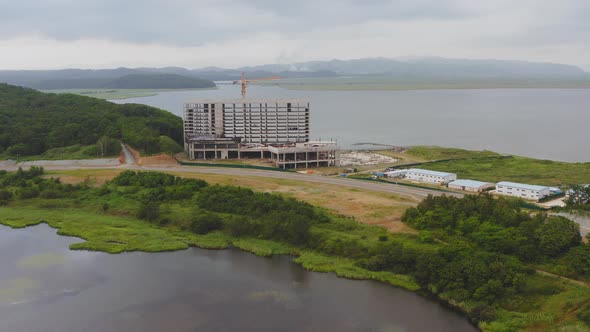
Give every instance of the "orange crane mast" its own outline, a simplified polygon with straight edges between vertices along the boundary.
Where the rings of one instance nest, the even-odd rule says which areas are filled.
[[[247,79],[245,78],[245,74],[246,73],[242,72],[241,85],[241,92],[242,98],[245,98],[246,94],[246,85],[253,82],[260,81],[273,80],[277,80],[281,78],[279,76],[275,76],[264,78],[251,79]],[[233,81],[233,84],[238,84],[239,81],[235,80],[237,81]]]

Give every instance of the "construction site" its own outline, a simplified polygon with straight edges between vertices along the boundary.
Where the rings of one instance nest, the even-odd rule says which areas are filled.
[[[339,166],[339,150],[336,141],[310,141],[310,102],[302,99],[254,99],[246,98],[246,85],[255,80],[247,80],[242,76],[242,99],[195,100],[184,103],[184,148],[190,160],[261,159],[271,161],[277,168],[288,169]]]

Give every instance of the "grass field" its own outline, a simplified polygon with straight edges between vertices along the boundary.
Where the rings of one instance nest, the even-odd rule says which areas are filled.
[[[469,179],[492,182],[509,181],[551,186],[578,184],[585,184],[590,183],[590,163],[573,163],[536,159],[518,156],[506,156],[490,151],[473,151],[460,149],[424,146],[410,147],[404,153],[394,153],[386,151],[381,151],[383,154],[400,158],[406,163],[422,163],[414,167],[432,170],[456,173],[460,179]]]
[[[413,229],[401,222],[401,216],[408,206],[414,206],[418,202],[406,197],[332,185],[319,184],[279,179],[255,177],[238,177],[225,175],[207,174],[202,174],[190,172],[167,172],[174,175],[190,178],[199,178],[213,184],[235,185],[252,188],[257,191],[279,193],[302,200],[325,209],[333,213],[352,218],[362,223],[384,227],[393,232],[416,233]],[[87,181],[92,184],[100,185],[118,175],[121,170],[69,170],[67,171],[48,171],[48,176],[60,177],[64,183],[76,183]]]
[[[423,161],[428,161],[452,159],[478,158],[497,157],[501,156],[500,154],[490,151],[476,151],[453,148],[448,148],[432,146],[416,146],[414,147],[410,147],[404,154]]]

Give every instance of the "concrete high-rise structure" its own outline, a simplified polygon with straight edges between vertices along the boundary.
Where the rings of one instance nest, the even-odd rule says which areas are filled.
[[[184,113],[184,125],[185,135],[207,135],[212,134],[218,137],[235,138],[240,138],[242,143],[283,144],[305,142],[309,141],[309,101],[294,99],[278,100],[270,99],[231,99],[229,100],[203,100],[186,103]]]
[[[338,166],[338,150],[335,142],[310,142],[310,101],[295,99],[229,99],[225,100],[198,100],[184,103],[184,127],[185,149],[190,159],[225,159],[258,158],[271,160],[277,167],[290,168],[329,166]]]

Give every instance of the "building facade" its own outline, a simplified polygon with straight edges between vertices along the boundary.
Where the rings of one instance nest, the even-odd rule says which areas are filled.
[[[551,192],[549,187],[510,182],[503,181],[496,184],[496,193],[509,196],[517,197],[529,200],[535,200],[537,201],[545,197],[549,196]]]
[[[184,128],[185,136],[212,135],[228,138],[239,138],[242,143],[279,144],[300,143],[309,141],[310,131],[310,105],[308,101],[296,99],[277,100],[273,99],[229,99],[227,100],[199,100],[185,103],[184,112]]]
[[[183,120],[184,130],[184,146],[189,158],[193,160],[232,159],[265,159],[282,169],[333,166],[339,166],[339,157],[337,144],[333,141],[310,141],[310,106],[308,101],[296,99],[230,99],[226,100],[199,100],[185,103]]]
[[[413,169],[408,169],[405,173],[405,178],[412,181],[422,182],[427,183],[442,184],[446,184],[457,179],[457,175],[453,173],[442,172],[420,169],[411,168]]]
[[[472,192],[482,192],[486,190],[493,189],[496,184],[479,181],[473,180],[461,179],[453,181],[448,184],[448,188],[467,191]]]

